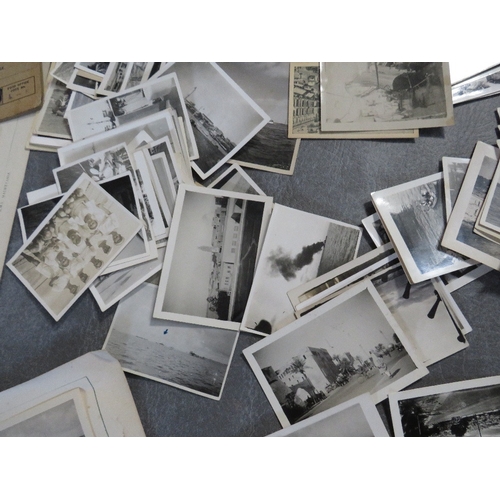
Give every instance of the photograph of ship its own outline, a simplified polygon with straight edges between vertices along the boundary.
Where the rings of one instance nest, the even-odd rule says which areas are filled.
[[[187,108],[199,154],[199,158],[194,161],[193,167],[202,179],[206,179],[231,158],[261,130],[269,120],[269,116],[215,63],[203,63],[176,62],[167,64],[162,74],[168,74],[173,72],[177,75]]]
[[[500,380],[498,376],[453,383],[401,392],[390,399],[391,412],[396,436],[411,437],[489,437],[500,436]]]
[[[248,330],[266,335],[275,332],[295,319],[293,307],[287,295],[288,291],[352,260],[357,256],[361,234],[359,227],[281,205],[275,204],[260,257],[242,326]]]
[[[428,372],[425,368],[418,368],[412,350],[404,334],[388,311],[372,285],[366,282],[355,286],[274,334],[266,338],[243,351],[272,405],[278,417],[284,426],[296,423],[364,393],[369,393],[378,404],[391,390],[414,382]]]
[[[373,193],[372,200],[394,246],[407,271],[409,280],[415,283],[460,269],[467,266],[466,262],[458,256],[441,247],[441,241],[446,225],[443,173],[438,173],[414,181]]]
[[[120,301],[103,348],[119,361],[125,371],[154,380],[213,399],[219,400],[221,395],[238,336],[238,332],[232,330],[187,324],[153,318],[152,314],[158,287],[148,283],[143,283],[128,296]]]
[[[288,138],[288,93],[290,65],[286,62],[225,62],[218,65],[272,118],[254,137],[233,156],[230,161],[236,162],[243,166],[273,171],[291,175],[294,169],[296,155],[298,151],[300,140]]]
[[[332,63],[325,62],[320,65],[321,127],[322,131],[350,131],[422,128],[454,125],[450,78],[448,63],[434,62],[356,62]]]
[[[181,185],[177,196],[176,207],[170,231],[155,312],[155,317],[238,330],[244,313],[253,278],[264,227],[271,208],[271,198],[237,193],[232,196],[222,196],[219,190],[185,185]]]

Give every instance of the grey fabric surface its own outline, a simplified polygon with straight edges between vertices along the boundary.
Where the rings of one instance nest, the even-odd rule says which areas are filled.
[[[288,176],[248,169],[248,173],[275,202],[360,226],[363,218],[374,212],[370,199],[371,192],[423,177],[440,171],[442,156],[469,158],[477,140],[496,145],[499,120],[496,110],[500,105],[500,95],[455,106],[455,126],[422,130],[419,138],[410,140],[302,140],[294,175]],[[10,270],[5,268],[0,283],[0,391],[15,386],[92,350],[101,349],[111,323],[116,306],[102,313],[89,292],[85,293],[59,322],[55,322]],[[221,400],[215,401],[153,381],[127,374],[130,387],[147,436],[264,436],[282,428],[242,354],[242,350],[262,338],[242,332],[239,338]],[[500,273],[493,271],[454,293],[454,297],[473,329],[468,336],[470,347],[431,366],[429,374],[411,387],[420,387],[500,374],[500,339],[497,316],[500,296]],[[19,206],[27,204],[26,193],[53,182],[52,169],[58,166],[57,154],[31,151]],[[17,218],[14,222],[7,255],[8,260],[23,244]],[[392,433],[387,400],[377,406],[388,430]],[[367,234],[363,234],[359,255],[374,248]]]

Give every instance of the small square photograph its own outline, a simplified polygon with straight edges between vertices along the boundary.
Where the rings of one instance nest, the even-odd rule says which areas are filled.
[[[365,393],[370,393],[375,405],[386,398],[388,393],[402,389],[424,376],[428,371],[418,360],[411,344],[370,282],[361,282],[275,333],[245,349],[243,353],[258,380],[283,427],[302,421]]]
[[[356,258],[361,238],[361,229],[356,226],[281,205],[275,203],[258,263],[246,311],[242,323],[243,330],[262,335],[269,335],[295,320],[294,309],[287,295],[288,291]]]
[[[371,398],[368,394],[364,394],[316,415],[269,435],[268,437],[389,437],[388,432]]]
[[[464,268],[470,265],[461,256],[441,247],[441,240],[446,226],[443,173],[438,173],[396,186],[372,193],[372,201],[403,266],[411,283],[416,283]]]
[[[237,164],[231,164],[225,171],[206,187],[216,189],[253,194],[266,195],[263,191],[243,169]]]
[[[206,179],[215,172],[239,151],[269,122],[270,118],[264,110],[231,78],[215,63],[205,62],[174,62],[166,65],[162,73],[163,75],[175,73],[177,75],[189,116],[188,120],[192,125],[195,140],[198,148],[199,158],[193,161],[193,168],[202,179]]]
[[[500,436],[500,377],[493,376],[409,390],[389,395],[389,402],[395,437],[491,437]]]
[[[268,197],[223,191],[196,186],[180,185],[163,266],[154,316],[158,318],[224,328],[239,329],[246,306],[265,230],[272,206],[272,199]]]
[[[57,322],[64,314],[132,239],[141,228],[141,223],[136,217],[84,173],[71,190],[67,192],[6,265],[27,288]]]
[[[186,324],[152,318],[158,287],[148,283],[143,283],[124,299],[120,300],[103,348],[119,361],[124,371],[179,388],[211,399],[220,400],[238,337],[238,331]]]
[[[394,63],[376,62],[325,62],[320,65],[321,123],[321,131],[352,131],[442,127],[454,125],[454,119],[449,64],[442,62],[398,62]]]
[[[442,238],[442,247],[454,251],[479,263],[485,264],[493,269],[500,270],[499,248],[498,244],[474,232],[475,226],[486,196],[490,187],[500,156],[499,149],[479,140],[475,147],[460,190]]]

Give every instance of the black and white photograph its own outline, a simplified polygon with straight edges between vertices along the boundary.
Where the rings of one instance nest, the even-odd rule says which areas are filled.
[[[499,149],[494,146],[478,141],[472,154],[471,159],[460,190],[442,238],[442,246],[494,269],[500,270],[499,248],[498,244],[474,232],[475,226],[500,158]]]
[[[126,297],[120,301],[103,348],[119,361],[125,371],[176,387],[211,399],[220,400],[238,337],[238,331],[156,319],[152,315],[158,287],[148,283],[144,283]]]
[[[267,437],[389,437],[388,432],[371,398],[368,394],[363,394],[323,412],[280,430],[272,434]]]
[[[65,85],[67,85],[74,71],[75,67],[75,62],[58,62],[60,63],[55,63],[55,67],[50,70],[50,76],[51,76],[58,80]]]
[[[243,330],[262,335],[269,335],[295,320],[294,310],[287,295],[288,291],[321,275],[357,257],[362,230],[357,226],[281,205],[275,204],[258,263],[246,311],[242,323]]]
[[[454,125],[454,117],[449,67],[449,63],[441,62],[324,62],[320,64],[321,131],[351,131],[443,127]]]
[[[141,228],[141,222],[101,187],[83,173],[81,177],[74,185],[72,190],[68,191],[6,265],[42,305],[57,322],[90,285],[97,276],[101,274],[132,239]]]
[[[156,318],[230,329],[239,329],[247,303],[265,230],[272,206],[272,199],[268,197],[223,191],[196,186],[180,185],[169,235],[154,314]]]
[[[426,177],[381,190],[371,194],[372,201],[404,268],[411,283],[416,283],[462,269],[469,265],[466,260],[450,251],[441,247],[441,239],[446,226],[443,173],[439,172]]]
[[[103,312],[108,309],[148,279],[160,271],[163,265],[165,250],[165,246],[158,249],[158,256],[151,260],[97,277],[89,289]]]
[[[377,212],[362,219],[362,224],[375,246],[378,247],[390,242],[390,240]]]
[[[404,391],[389,395],[389,402],[395,437],[500,437],[500,377],[492,376]]]
[[[468,158],[464,158],[442,157],[442,165],[444,185],[446,216],[448,221],[454,206],[464,178],[470,161]]]
[[[400,264],[396,264],[387,269],[380,272],[374,277],[370,277],[371,281],[416,351],[418,358],[424,366],[429,366],[468,347],[469,344],[464,334],[469,332],[470,328],[461,329],[459,325],[455,322],[448,309],[447,304],[449,300],[457,307],[450,294],[443,289],[437,288],[434,279],[411,285],[408,280]]]
[[[231,164],[225,171],[206,187],[211,188],[244,193],[266,195],[263,191],[247,173],[237,164]]]
[[[289,95],[293,97],[289,99],[288,124],[288,137],[293,138],[326,139],[372,139],[395,138],[415,138],[419,136],[419,129],[378,131],[327,132],[321,129],[320,114],[320,62],[290,63],[290,74]]]
[[[469,101],[471,100],[484,98],[495,94],[500,93],[500,66],[495,66],[482,73],[452,85],[452,97],[454,105]]]
[[[75,68],[67,84],[67,88],[73,91],[82,93],[86,95],[94,100],[98,99],[98,90],[100,86],[102,81],[102,77],[100,77],[86,73],[83,73]],[[72,137],[74,138],[73,130],[72,132],[71,128],[71,124],[69,124]]]
[[[301,140],[288,138],[288,93],[290,64],[286,62],[223,62],[217,64],[269,115],[270,121],[244,146],[229,160],[245,167],[254,168],[292,176]]]
[[[487,232],[485,233],[496,240],[494,241],[500,241],[500,170],[497,165],[490,186],[487,192],[478,218],[475,225],[476,229],[480,230],[480,232]]]
[[[88,73],[92,74],[101,78],[105,75],[108,69],[112,63],[108,62],[75,62],[74,67]]]
[[[162,74],[176,73],[182,92],[200,157],[193,161],[193,168],[202,179],[206,179],[215,172],[239,151],[269,122],[270,118],[265,111],[238,86],[216,63],[204,62],[175,62],[166,64]]]
[[[370,393],[375,405],[385,399],[390,392],[400,390],[423,377],[428,371],[417,359],[410,343],[371,283],[361,282],[298,320],[247,348],[242,351],[283,427],[297,423],[365,393]]]
[[[122,91],[124,85],[126,72],[127,74],[128,66],[132,63],[124,62],[112,62],[109,67],[108,67],[100,87],[100,94],[109,96],[114,95]]]
[[[131,62],[128,67],[124,78],[124,82],[121,89],[125,90],[134,87],[143,83],[148,80],[154,65],[154,63],[150,62]]]

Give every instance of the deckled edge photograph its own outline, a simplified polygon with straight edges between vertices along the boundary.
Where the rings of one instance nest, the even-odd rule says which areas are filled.
[[[66,193],[27,241],[6,264],[54,319],[58,321],[85,291],[95,279],[112,261],[141,228],[141,222],[97,184],[83,173],[81,177],[74,185],[72,190]],[[59,240],[57,234],[63,224],[67,224],[72,234],[68,216],[77,221],[76,233],[84,233],[78,240],[68,236],[66,242]],[[115,232],[120,238],[119,244],[106,242]],[[114,228],[111,233],[107,234],[108,220]],[[83,245],[83,250],[74,253],[73,246],[78,249],[78,245]],[[85,242],[91,239],[96,241],[90,248]],[[109,247],[107,254],[101,240]],[[88,207],[84,201],[90,202]]]
[[[449,383],[394,393],[389,395],[389,402],[393,428],[396,437],[491,437],[500,435],[500,376],[488,377]]]
[[[365,281],[355,285],[335,298],[277,332],[244,349],[243,353],[283,427],[289,426],[367,392],[371,395],[375,404],[381,402],[391,392],[400,390],[423,377],[429,371],[419,361],[411,344],[370,282]],[[384,355],[389,344],[396,346],[392,356]]]
[[[388,432],[376,407],[371,397],[367,394],[363,394],[323,412],[271,434],[267,437],[389,437]]]
[[[272,198],[258,195],[250,195],[180,184],[170,231],[154,314],[156,318],[224,328],[239,329],[242,317],[246,308],[257,260],[272,207]]]
[[[148,283],[143,283],[119,303],[103,347],[108,352],[119,361],[124,371],[153,380],[212,399],[220,400],[239,335],[238,331],[163,320],[153,318],[153,310],[158,287]]]

